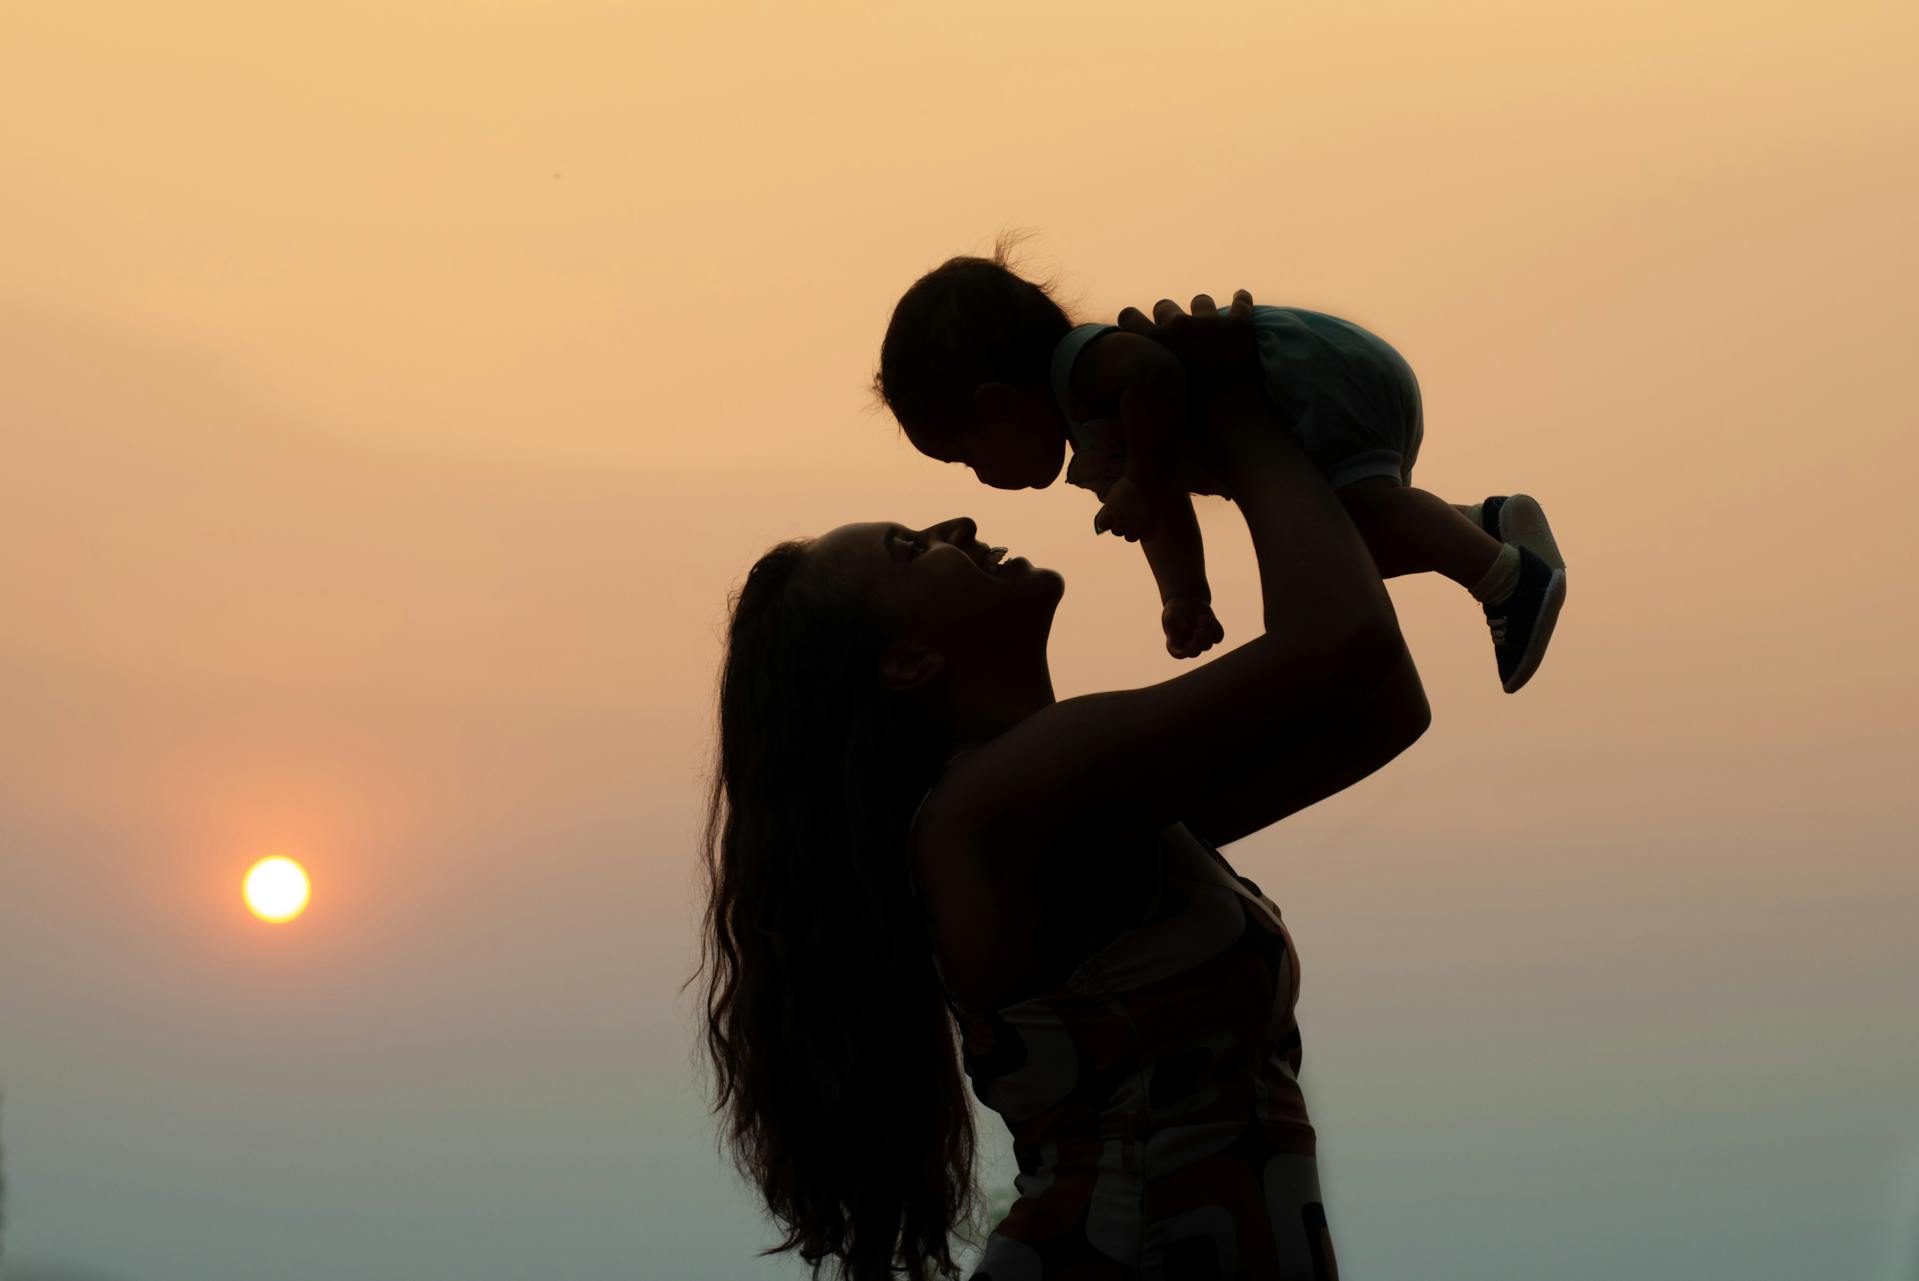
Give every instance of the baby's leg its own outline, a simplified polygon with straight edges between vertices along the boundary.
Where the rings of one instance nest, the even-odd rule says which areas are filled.
[[[1391,477],[1373,477],[1350,484],[1337,493],[1369,548],[1383,578],[1436,571],[1471,591],[1483,582],[1499,556],[1502,544],[1460,509],[1426,491],[1406,486]]]
[[[1542,549],[1552,555],[1554,564],[1516,542],[1503,542],[1483,529],[1483,510],[1456,507],[1427,492],[1402,485],[1393,477],[1380,477],[1356,482],[1340,490],[1338,495],[1363,536],[1383,577],[1437,571],[1463,586],[1482,604],[1492,634],[1502,686],[1509,694],[1526,684],[1539,666],[1565,598],[1565,570],[1535,502],[1522,494],[1503,499],[1497,526],[1509,535],[1507,518],[1516,502],[1530,509]]]

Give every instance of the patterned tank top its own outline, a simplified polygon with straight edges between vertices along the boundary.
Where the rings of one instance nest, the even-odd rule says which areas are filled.
[[[1298,1083],[1302,1049],[1295,1013],[1299,979],[1292,944],[1276,906],[1208,844],[1177,824],[1162,833],[1164,878],[1146,914],[1045,991],[994,1011],[973,1011],[948,998],[963,1036],[964,1064],[977,1098],[1006,1122],[1018,1168],[1016,1202],[994,1230],[974,1281],[1062,1281],[1066,1278],[1334,1278],[1336,1272],[1314,1165],[1315,1137]]]

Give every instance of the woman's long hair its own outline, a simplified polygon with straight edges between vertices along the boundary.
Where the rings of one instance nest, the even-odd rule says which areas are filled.
[[[755,564],[734,602],[719,696],[719,755],[704,841],[709,885],[700,969],[706,1017],[704,1041],[735,1161],[757,1188],[786,1236],[763,1254],[797,1250],[817,1275],[830,1257],[851,1281],[955,1275],[950,1240],[968,1227],[975,1198],[973,1117],[920,907],[910,892],[905,842],[914,811],[940,769],[940,741],[902,696],[879,685],[879,662],[892,630],[870,601],[809,558],[805,542],[777,545]]]

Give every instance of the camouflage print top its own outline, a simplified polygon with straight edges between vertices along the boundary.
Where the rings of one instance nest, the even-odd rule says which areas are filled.
[[[1143,919],[1089,957],[1064,982],[1015,1004],[982,1014],[953,1005],[963,1035],[965,1066],[977,1097],[1005,1120],[1019,1169],[1017,1199],[991,1236],[973,1281],[1116,1281],[1122,1279],[1321,1281],[1337,1276],[1314,1167],[1315,1138],[1297,1081],[1302,1047],[1294,1012],[1299,980],[1291,943],[1276,906],[1210,846],[1177,824],[1163,834],[1165,877]]]

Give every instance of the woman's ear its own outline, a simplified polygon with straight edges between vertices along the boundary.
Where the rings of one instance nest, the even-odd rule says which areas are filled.
[[[903,640],[889,649],[881,659],[880,668],[881,683],[885,688],[898,692],[904,692],[923,687],[943,670],[944,654]]]

